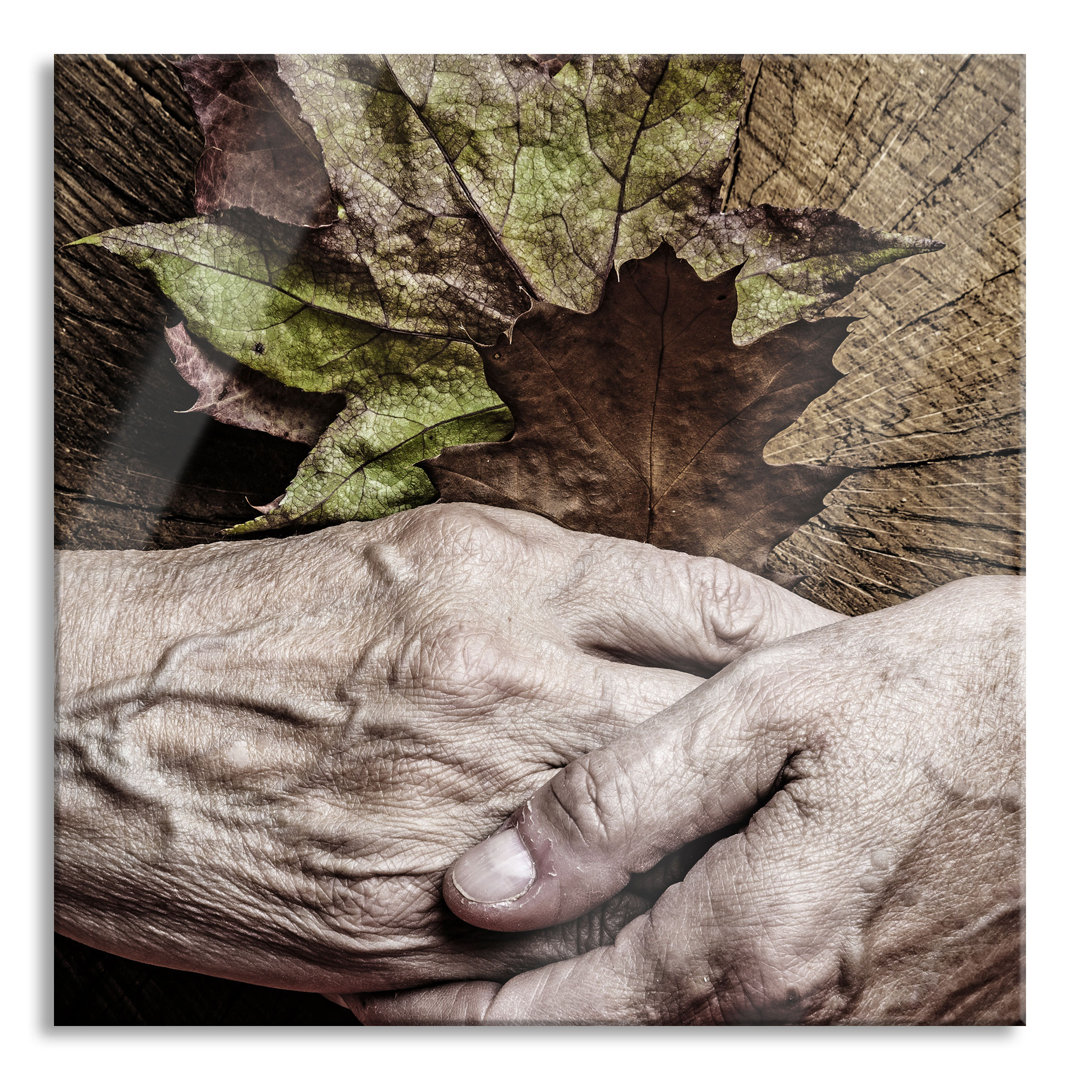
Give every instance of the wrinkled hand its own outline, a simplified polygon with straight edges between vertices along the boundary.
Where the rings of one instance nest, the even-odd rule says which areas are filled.
[[[460,506],[435,506],[291,539],[211,545],[182,551],[63,554],[58,559],[58,711],[56,785],[56,914],[58,930],[89,944],[140,960],[270,985],[327,992],[406,986],[448,978],[500,978],[599,944],[651,901],[629,890],[599,911],[557,930],[510,936],[477,931],[447,914],[440,897],[441,878],[456,856],[489,833],[521,799],[580,754],[617,738],[747,649],[838,617],[724,564],[601,537],[570,533],[528,514]]]
[[[690,839],[741,822],[746,826],[715,842],[680,884],[668,888],[648,914],[626,925],[613,944],[499,983],[468,982],[347,1002],[367,1023],[1009,1023],[1021,1018],[1023,672],[1022,649],[1023,582],[994,576],[958,582],[888,610],[827,626],[749,654],[638,729],[560,772],[489,839],[459,859],[444,883],[446,902],[466,921],[492,929],[523,930],[570,920],[622,889],[630,876]]]

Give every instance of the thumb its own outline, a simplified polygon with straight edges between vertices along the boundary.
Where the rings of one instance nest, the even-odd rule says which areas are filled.
[[[582,914],[624,889],[631,875],[652,868],[664,855],[697,838],[745,818],[768,796],[790,755],[789,740],[776,723],[762,723],[769,716],[768,665],[761,662],[763,650],[732,665],[614,743],[572,762],[514,813],[499,831],[460,856],[444,878],[444,896],[449,907],[463,920],[486,929],[520,931],[555,925]]]

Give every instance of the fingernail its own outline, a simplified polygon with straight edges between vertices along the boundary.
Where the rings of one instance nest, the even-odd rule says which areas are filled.
[[[506,829],[491,836],[461,856],[452,868],[451,874],[454,885],[465,898],[479,903],[495,903],[513,900],[524,894],[535,879],[535,869],[532,858],[519,837],[516,829]]]

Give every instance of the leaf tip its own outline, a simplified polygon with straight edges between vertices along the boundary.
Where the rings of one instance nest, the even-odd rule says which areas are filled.
[[[886,255],[892,250],[899,252],[894,258],[901,258],[916,254],[928,253],[943,249],[946,245],[943,241],[929,238],[899,233],[892,233],[881,231],[877,234],[881,242],[886,245],[885,250]]]
[[[240,523],[229,527],[222,532],[222,536],[232,538],[242,536],[261,531],[269,526],[263,516],[259,516],[246,522]]]
[[[96,233],[66,243],[62,246],[65,248],[87,244],[97,246],[102,246],[102,233]]]

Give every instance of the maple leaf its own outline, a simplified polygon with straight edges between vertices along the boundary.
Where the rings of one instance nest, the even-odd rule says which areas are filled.
[[[764,207],[724,215],[721,191],[745,90],[738,62],[725,57],[282,56],[275,58],[193,58],[183,70],[214,156],[201,181],[200,207],[249,207],[173,223],[128,226],[85,238],[152,272],[198,339],[291,388],[345,395],[345,407],[325,430],[285,494],[261,517],[232,531],[378,516],[432,499],[435,490],[417,463],[458,442],[503,439],[510,429],[510,413],[487,385],[477,346],[492,344],[526,312],[544,303],[580,313],[596,311],[611,273],[667,243],[706,280],[740,266],[734,336],[743,345],[795,320],[815,319],[864,272],[933,245],[867,230],[828,211],[785,211]],[[299,211],[291,171],[314,144],[321,157],[308,210]],[[326,225],[325,180],[338,213]],[[251,168],[253,162],[269,148],[270,169]],[[319,229],[293,223],[312,213]],[[264,192],[284,177],[285,194]]]
[[[628,264],[595,313],[588,316],[549,306],[518,321],[512,339],[483,350],[489,381],[512,410],[517,426],[506,443],[450,447],[426,465],[443,500],[480,502],[537,512],[569,528],[618,536],[725,559],[760,574],[773,547],[821,508],[823,497],[847,472],[837,468],[766,465],[761,452],[766,442],[839,378],[831,357],[846,335],[847,318],[789,325],[744,348],[733,343],[731,328],[737,313],[736,270],[706,283],[666,246],[645,260]]]

